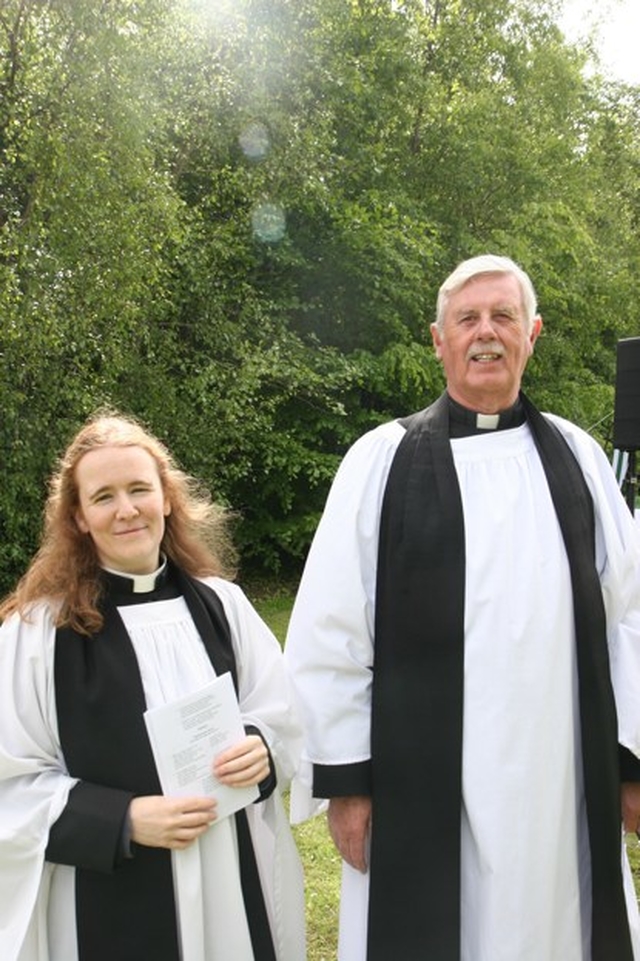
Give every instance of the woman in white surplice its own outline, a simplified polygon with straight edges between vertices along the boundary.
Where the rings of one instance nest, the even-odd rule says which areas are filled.
[[[51,483],[42,545],[25,576],[1,606],[0,651],[0,957],[6,961],[141,961],[305,961],[302,868],[279,796],[295,770],[301,740],[278,643],[239,588],[224,577],[225,517],[177,466],[164,446],[131,418],[97,414],[72,440]],[[189,797],[162,794],[143,713],[194,693],[225,672],[232,677],[246,736],[222,753],[212,750],[210,774]],[[257,800],[235,813],[218,818],[211,785],[217,781],[230,788],[252,788]]]

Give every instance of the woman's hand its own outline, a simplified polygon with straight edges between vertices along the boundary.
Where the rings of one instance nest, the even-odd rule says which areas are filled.
[[[220,782],[231,787],[245,787],[259,784],[269,775],[270,771],[268,751],[264,742],[259,735],[248,735],[233,747],[223,752],[213,761],[213,773]]]
[[[129,809],[131,829],[131,840],[140,845],[178,850],[186,848],[205,832],[216,817],[216,803],[214,799],[205,797],[190,797],[180,798],[160,796],[140,796],[132,800]]]

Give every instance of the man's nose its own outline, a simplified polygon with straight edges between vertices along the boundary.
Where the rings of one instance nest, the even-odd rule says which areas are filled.
[[[476,336],[483,338],[495,338],[495,328],[491,314],[487,312],[482,312],[479,316],[478,323],[476,329]]]

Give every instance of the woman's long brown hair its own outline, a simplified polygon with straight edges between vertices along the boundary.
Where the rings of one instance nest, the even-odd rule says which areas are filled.
[[[28,569],[15,588],[0,604],[0,621],[15,612],[26,618],[33,605],[44,600],[53,607],[56,626],[67,626],[86,634],[92,634],[101,628],[103,621],[99,608],[101,592],[100,566],[91,536],[81,532],[75,520],[79,505],[76,469],[81,458],[90,451],[103,447],[141,447],[155,460],[164,493],[171,506],[171,513],[167,516],[161,550],[163,554],[192,576],[218,575],[232,577],[235,572],[235,553],[229,536],[227,511],[214,503],[195,479],[181,470],[164,444],[134,419],[116,412],[97,413],[86,422],[70,443],[50,481],[41,544]]]

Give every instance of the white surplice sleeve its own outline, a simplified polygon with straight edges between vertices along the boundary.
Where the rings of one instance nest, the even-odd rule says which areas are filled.
[[[47,902],[40,895],[47,883],[49,865],[45,865],[45,851],[51,826],[58,818],[76,781],[67,774],[60,748],[57,729],[53,680],[53,656],[55,630],[49,610],[44,606],[37,606],[28,622],[14,615],[0,628],[0,957],[5,961],[13,961],[24,956],[23,947],[26,941],[46,945],[46,918],[38,906]]]
[[[606,611],[611,672],[618,716],[618,741],[640,759],[640,528],[620,492],[616,478],[602,449],[587,435],[569,422],[553,417],[578,458],[594,500],[596,519],[596,558]]]
[[[240,587],[222,579],[212,578],[205,581],[215,590],[223,605],[230,629],[238,673],[240,711],[244,725],[258,728],[266,741],[273,757],[281,789],[287,786],[297,768],[302,747],[302,729],[300,720],[294,709],[294,696],[290,680],[285,668],[280,646],[276,638],[255,610]]]
[[[302,748],[302,725],[294,707],[294,695],[279,643],[238,586],[216,577],[205,581],[215,590],[223,605],[230,629],[238,673],[238,698],[243,725],[256,727],[265,739],[276,767],[277,788],[269,797],[245,808],[279,961],[304,961],[306,950],[304,887],[302,866],[281,796],[298,767]]]
[[[312,765],[350,765],[370,760],[370,717],[377,558],[380,511],[390,465],[404,430],[397,422],[389,422],[364,435],[348,451],[339,468],[329,494],[322,517],[312,543],[293,610],[285,646],[285,658],[294,683],[304,721],[306,740],[302,768],[292,790],[291,815],[294,822],[310,816],[320,808],[311,798]]]

